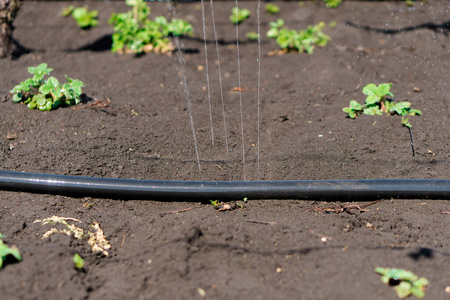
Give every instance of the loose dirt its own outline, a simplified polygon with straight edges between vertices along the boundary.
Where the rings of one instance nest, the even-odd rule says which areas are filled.
[[[448,201],[420,199],[403,200],[387,199],[365,207],[366,201],[334,203],[307,201],[250,199],[232,211],[217,211],[209,203],[98,199],[0,191],[0,233],[6,235],[5,243],[20,248],[24,260],[18,263],[8,262],[0,272],[1,299],[272,299],[396,299],[395,291],[381,282],[375,267],[404,268],[429,279],[425,299],[449,299],[444,289],[450,285],[450,214]],[[214,2],[220,47],[229,152],[225,152],[225,140],[214,39],[208,4],[205,2],[215,147],[211,143],[200,6],[198,2],[177,4],[177,13],[195,27],[195,37],[181,39],[196,134],[202,171],[199,175],[177,55],[118,55],[110,52],[112,28],[107,22],[111,13],[129,10],[122,2],[82,2],[99,11],[99,26],[88,31],[79,30],[74,21],[60,17],[61,10],[71,4],[81,6],[78,2],[27,2],[23,5],[15,22],[14,37],[20,47],[12,59],[0,59],[0,170],[117,178],[167,180],[243,180],[239,94],[233,91],[238,86],[235,32],[229,20],[232,2]],[[280,2],[280,16],[261,14],[263,34],[269,29],[269,22],[281,16],[289,28],[302,29],[319,22],[337,22],[337,27],[324,29],[333,41],[311,54],[269,55],[278,48],[274,40],[262,39],[260,179],[265,180],[377,179],[450,179],[449,92],[449,1],[431,1],[408,8],[404,2],[345,2],[336,9],[328,9],[320,2]],[[69,107],[43,113],[12,102],[9,90],[28,77],[27,68],[44,62],[54,69],[52,75],[63,80],[65,74],[86,83],[85,94],[93,99],[77,107]],[[242,2],[239,6],[251,9],[252,16],[239,27],[244,128],[245,170],[247,180],[257,180],[257,43],[246,40],[245,33],[256,30],[256,2]],[[409,101],[424,114],[411,118],[417,156],[412,156],[408,132],[398,116],[360,116],[354,120],[347,119],[341,110],[353,99],[363,102],[365,98],[361,91],[366,84],[392,82],[396,100]],[[87,240],[61,234],[41,238],[51,227],[33,221],[55,216],[79,219],[88,231],[88,224],[98,223],[110,245],[109,255],[92,253]],[[152,17],[167,14],[167,3],[151,3]],[[74,268],[72,258],[77,252],[86,260],[83,272]]]

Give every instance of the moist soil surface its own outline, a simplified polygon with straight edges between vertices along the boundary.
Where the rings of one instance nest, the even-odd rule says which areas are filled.
[[[430,1],[410,7],[401,2],[345,2],[336,9],[329,9],[321,2],[280,2],[281,14],[271,16],[261,11],[260,143],[258,148],[258,43],[246,40],[245,33],[257,30],[257,2],[240,2],[240,6],[251,10],[251,17],[239,26],[239,48],[234,27],[228,19],[234,2],[214,2],[224,106],[221,98],[217,56],[209,3],[205,3],[206,34],[210,88],[208,93],[200,2],[177,4],[175,13],[195,26],[194,36],[179,39],[183,51],[165,55],[150,53],[141,56],[115,54],[110,52],[112,28],[107,22],[111,13],[129,10],[123,2],[25,2],[14,23],[16,47],[13,57],[0,60],[0,147],[1,159],[0,170],[111,178],[158,180],[233,180],[418,179],[450,179],[449,69],[449,1]],[[425,299],[449,299],[445,290],[450,284],[450,207],[446,199],[383,199],[375,204],[366,199],[342,199],[338,202],[312,200],[267,200],[249,199],[232,211],[218,211],[208,202],[173,199],[154,200],[114,199],[0,191],[0,230],[7,245],[18,247],[24,259],[19,263],[8,258],[0,272],[0,289],[4,299],[396,299],[395,290],[381,281],[375,267],[402,268],[429,279]],[[86,82],[84,103],[43,113],[12,102],[9,90],[30,76],[26,68],[45,62],[53,69],[52,75],[64,82],[64,74]],[[409,101],[424,114],[411,118],[416,154],[412,156],[409,133],[401,124],[400,116],[359,116],[354,120],[347,118],[342,110],[352,99],[364,103],[362,89],[366,84],[391,82],[396,101]],[[324,29],[332,41],[310,54],[289,53],[278,55],[276,42],[265,37],[270,21],[282,17],[291,29],[302,29],[321,22],[338,24]],[[71,4],[99,10],[99,26],[83,32],[73,20],[60,17],[62,9]],[[58,233],[42,237],[53,226],[33,222],[54,216],[78,219],[66,221],[85,230],[82,239]],[[99,225],[111,247],[94,253],[87,242],[94,223]],[[187,84],[201,172],[197,163],[183,74]],[[168,3],[151,3],[152,17],[168,14]],[[86,260],[82,270],[75,269],[72,259],[77,252]],[[241,57],[238,69],[237,47]],[[185,65],[180,64],[180,52]]]

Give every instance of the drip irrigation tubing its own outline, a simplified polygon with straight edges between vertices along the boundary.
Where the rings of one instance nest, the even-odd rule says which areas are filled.
[[[433,199],[450,200],[450,180],[394,179],[348,180],[313,180],[291,181],[177,181],[118,179],[47,174],[4,171],[0,171],[0,190],[27,192],[69,196],[76,197],[92,197],[118,199],[140,199],[170,201],[234,200],[251,199],[296,199],[346,201],[352,200],[363,201],[378,199]]]

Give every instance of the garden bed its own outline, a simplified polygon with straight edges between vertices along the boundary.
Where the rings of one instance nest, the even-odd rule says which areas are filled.
[[[308,201],[251,199],[235,210],[220,212],[207,203],[97,199],[0,191],[0,232],[6,236],[5,242],[20,249],[24,261],[6,264],[0,271],[0,288],[7,299],[94,299],[201,298],[203,294],[212,299],[248,298],[261,299],[395,299],[395,292],[384,284],[373,270],[377,267],[393,267],[407,269],[430,280],[425,296],[430,299],[446,299],[445,288],[450,285],[450,257],[449,206],[446,201],[421,199],[401,200],[386,199],[363,208],[336,209],[349,204]],[[194,26],[194,36],[179,39],[184,45],[184,67],[180,66],[177,54],[118,55],[110,52],[112,28],[107,22],[111,13],[128,10],[123,2],[82,2],[99,11],[99,26],[87,31],[80,30],[72,20],[59,17],[63,8],[76,2],[24,2],[15,23],[14,38],[20,46],[13,59],[0,59],[0,136],[1,170],[114,178],[165,180],[243,180],[242,146],[235,31],[228,18],[234,2],[215,2],[214,6],[222,69],[227,141],[225,139],[215,46],[209,6],[205,1],[214,142],[212,146],[200,3],[178,3],[177,12]],[[323,48],[316,48],[312,55],[293,53],[273,55],[278,46],[264,35],[261,44],[261,89],[260,174],[257,165],[257,43],[248,41],[244,33],[257,30],[255,2],[241,2],[240,6],[250,9],[251,17],[239,26],[240,65],[244,130],[245,174],[247,180],[398,179],[450,179],[449,71],[450,67],[448,13],[450,5],[447,1],[431,1],[408,8],[404,2],[345,2],[336,9],[328,9],[320,2],[280,3],[280,14],[273,16],[261,12],[261,32],[267,32],[270,22],[282,16],[289,28],[304,29],[311,24],[337,22],[335,29],[328,26],[323,30],[332,40]],[[12,102],[9,90],[28,77],[27,68],[44,62],[53,69],[52,75],[61,79],[66,74],[87,83],[83,91],[91,99],[77,106],[42,112]],[[408,130],[402,126],[400,116],[359,116],[352,121],[342,110],[353,99],[363,102],[362,88],[367,84],[391,82],[396,101],[410,101],[423,115],[409,118],[413,128],[416,156],[412,156]],[[46,239],[40,238],[49,228],[33,222],[53,215],[76,218],[87,224],[97,222],[110,242],[109,257],[92,253],[87,243],[65,235],[54,235]],[[187,77],[201,168],[199,175],[182,76],[183,71]],[[76,271],[71,260],[75,252],[85,258],[85,271]],[[167,3],[152,3],[152,17],[167,14]],[[177,214],[163,213],[194,208]],[[361,199],[360,205],[371,203]]]

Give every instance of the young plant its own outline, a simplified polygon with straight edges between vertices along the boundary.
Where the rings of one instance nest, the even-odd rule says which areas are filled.
[[[87,29],[91,27],[94,27],[98,25],[98,21],[97,16],[98,16],[98,12],[97,10],[89,11],[87,6],[80,7],[76,8],[74,6],[70,6],[66,8],[65,8],[62,13],[63,17],[66,17],[70,15],[74,18],[77,23],[78,26],[83,29]]]
[[[229,18],[232,23],[240,25],[239,24],[250,17],[250,11],[247,9],[240,9],[237,7],[233,7],[232,9],[232,13]]]
[[[294,30],[290,30],[285,27],[285,23],[283,19],[278,19],[275,23],[273,20],[270,24],[271,29],[266,33],[267,37],[276,39],[277,44],[284,50],[287,51],[294,50],[300,52],[313,53],[315,46],[324,46],[330,41],[330,37],[323,33],[322,30],[325,26],[325,22],[321,22],[314,26],[310,25],[306,30],[301,31]]]
[[[279,13],[280,9],[277,5],[271,3],[267,3],[269,4],[266,4],[265,9],[266,13],[270,14],[272,14],[270,15]]]
[[[258,33],[254,32],[250,32],[246,33],[246,35],[247,39],[251,41],[254,41],[258,40]]]
[[[9,247],[3,243],[2,238],[4,238],[4,236],[0,234],[0,269],[3,265],[3,262],[6,260],[7,256],[11,256],[15,258],[18,261],[22,260],[22,258],[19,249],[16,247],[15,246]]]
[[[427,279],[423,277],[420,278],[416,275],[409,271],[404,270],[400,269],[390,268],[381,268],[379,267],[374,270],[379,274],[382,275],[381,281],[387,284],[395,285],[395,289],[398,297],[403,299],[411,295],[413,295],[419,298],[423,298],[425,295],[424,291],[426,287],[429,283]]]
[[[77,253],[75,253],[73,257],[74,267],[79,270],[82,270],[84,266],[84,259]]]
[[[174,49],[168,38],[170,36],[192,35],[193,31],[192,25],[185,21],[173,19],[169,23],[164,16],[156,17],[154,21],[149,19],[151,9],[144,0],[126,0],[126,4],[133,7],[130,11],[124,13],[112,14],[109,23],[114,26],[114,32],[112,38],[113,42],[112,47],[112,52],[123,53],[132,53],[153,52],[166,53]]]
[[[324,0],[322,1],[326,2],[326,7],[331,8],[337,8],[342,2],[342,0]]]
[[[417,109],[411,109],[411,102],[399,102],[395,103],[391,97],[395,96],[390,90],[393,84],[389,83],[384,83],[377,86],[376,84],[370,83],[363,88],[362,92],[367,96],[364,105],[359,104],[357,101],[351,99],[349,107],[346,107],[342,110],[351,118],[356,118],[357,114],[363,113],[369,115],[396,114],[403,116],[421,115],[421,111]]]
[[[374,84],[370,83],[363,88],[362,92],[367,96],[364,105],[362,105],[355,100],[351,100],[349,107],[343,108],[343,111],[349,115],[347,116],[353,119],[359,114],[362,113],[370,115],[396,114],[402,116],[402,125],[408,128],[410,134],[410,138],[412,150],[412,155],[415,156],[413,137],[411,130],[412,126],[409,122],[409,118],[403,118],[407,116],[421,115],[421,111],[417,109],[411,109],[411,102],[399,102],[395,103],[391,97],[395,96],[390,90],[392,83],[384,83],[377,86]]]
[[[48,68],[46,63],[43,63],[36,67],[29,67],[28,72],[34,76],[26,80],[17,85],[9,92],[13,94],[13,101],[17,103],[22,101],[31,109],[37,108],[42,111],[47,111],[58,108],[60,106],[68,106],[78,104],[81,100],[82,88],[85,84],[79,80],[65,76],[68,82],[62,85],[59,82],[56,78],[51,76],[47,79],[44,79],[45,75],[49,75],[53,68]]]

